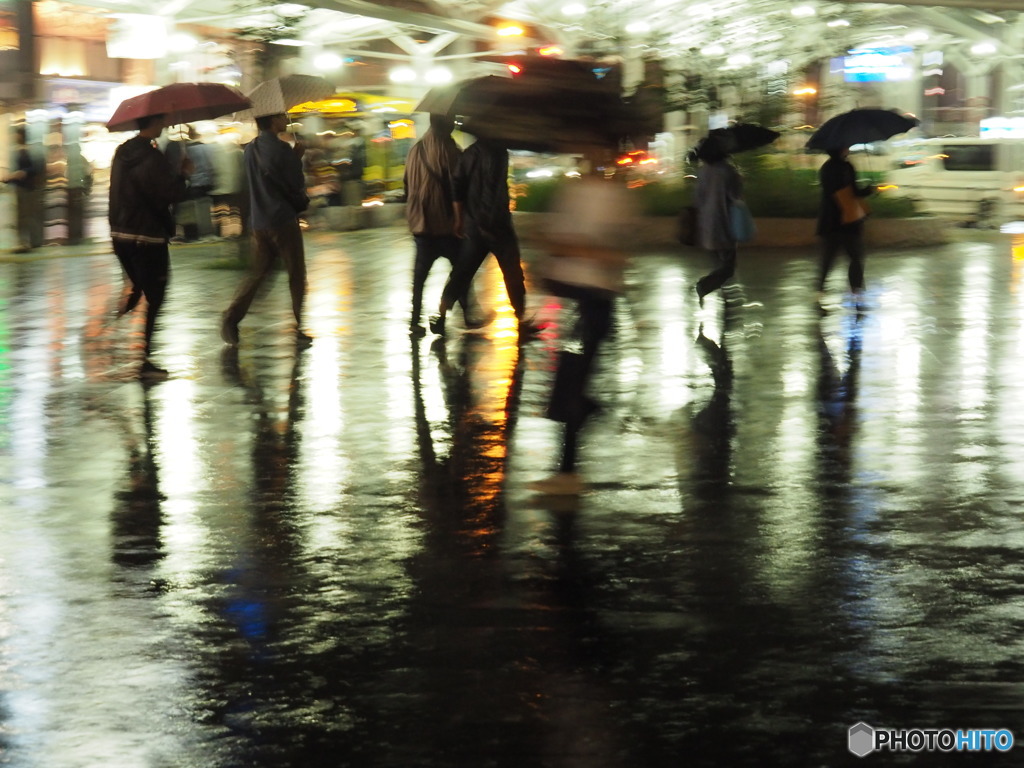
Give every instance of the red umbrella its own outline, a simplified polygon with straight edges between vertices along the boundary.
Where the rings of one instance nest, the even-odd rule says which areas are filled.
[[[123,100],[105,126],[112,132],[135,130],[139,118],[162,114],[167,114],[169,125],[210,119],[249,108],[250,100],[233,88],[217,83],[176,83]]]

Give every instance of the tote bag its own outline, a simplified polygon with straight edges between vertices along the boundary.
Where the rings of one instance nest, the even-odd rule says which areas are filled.
[[[730,201],[729,209],[730,223],[730,232],[733,238],[737,242],[747,242],[753,239],[756,234],[756,229],[753,218],[745,202],[741,200]]]

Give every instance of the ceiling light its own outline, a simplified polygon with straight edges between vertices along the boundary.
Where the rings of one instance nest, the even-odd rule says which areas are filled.
[[[426,81],[432,85],[438,85],[450,82],[453,78],[452,71],[445,67],[434,67],[427,72],[425,76]]]
[[[791,15],[795,17],[808,17],[816,15],[816,11],[813,7],[806,5],[800,5],[802,6],[797,6],[791,9]]]
[[[334,71],[340,68],[343,63],[343,59],[335,53],[327,52],[322,52],[315,57],[313,63],[315,68],[321,71]]]
[[[918,30],[905,34],[905,40],[912,43],[925,42],[930,38],[929,33],[923,30]]]
[[[571,3],[562,7],[561,11],[564,16],[571,17],[583,16],[587,11],[586,6],[581,3]]]
[[[417,77],[416,73],[411,67],[397,67],[389,72],[389,79],[395,83],[410,83],[415,81]]]
[[[979,55],[990,55],[995,53],[997,49],[995,44],[989,41],[985,41],[971,46],[970,50],[972,54]]]
[[[719,56],[724,55],[725,51],[724,47],[718,44],[713,44],[701,49],[702,55],[710,57],[713,56]]]

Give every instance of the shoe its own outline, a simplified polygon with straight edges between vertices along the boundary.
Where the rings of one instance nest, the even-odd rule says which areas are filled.
[[[444,336],[445,334],[445,326],[446,318],[441,315],[434,315],[429,318],[428,324],[431,332],[437,335]]]
[[[221,337],[225,343],[231,346],[237,346],[239,343],[239,333],[238,324],[224,318],[221,327]]]
[[[163,380],[168,378],[169,372],[158,367],[148,360],[145,360],[140,368],[139,377],[148,380]]]
[[[473,320],[466,318],[464,325],[467,330],[475,330],[483,328],[490,325],[496,319],[497,313],[492,310],[485,316],[481,318]]]
[[[699,307],[702,308],[704,307],[704,299],[706,294],[702,293],[700,287],[699,283],[694,285],[694,290],[697,295]]]
[[[313,341],[313,337],[298,329],[295,332],[295,341],[297,346],[304,348],[310,346]]]
[[[426,335],[426,330],[421,324],[411,323],[409,327],[409,335],[414,338],[420,338]]]
[[[30,252],[33,248],[26,246],[19,246],[13,249],[12,248],[12,253],[17,254],[22,254]]]
[[[578,473],[568,472],[561,472],[544,479],[528,483],[526,488],[545,495],[564,496],[572,496],[579,495],[583,489],[583,483]]]
[[[518,325],[518,331],[520,339],[531,339],[537,336],[541,332],[542,327],[534,324],[531,321],[521,320]]]

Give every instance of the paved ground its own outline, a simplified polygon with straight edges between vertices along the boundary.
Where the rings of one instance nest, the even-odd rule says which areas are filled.
[[[589,487],[577,506],[555,504],[524,489],[554,466],[559,430],[542,416],[564,314],[556,300],[532,293],[531,305],[549,326],[540,340],[519,348],[507,306],[486,333],[410,341],[406,333],[411,245],[401,228],[310,235],[310,349],[293,349],[283,280],[255,307],[236,354],[221,347],[216,323],[239,278],[218,246],[177,247],[159,358],[174,375],[148,387],[136,381],[142,317],[109,322],[120,278],[108,254],[0,264],[0,765],[22,768],[310,768],[314,766],[811,766],[863,764],[847,752],[847,729],[857,721],[897,728],[1007,728],[1024,735],[1024,525],[1024,241],[980,235],[930,250],[871,254],[867,312],[840,304],[822,318],[812,309],[813,254],[759,250],[741,254],[741,286],[699,311],[689,289],[707,265],[699,253],[653,253],[637,258],[595,389],[605,408],[586,434],[581,468]],[[1009,754],[919,756],[926,765],[1022,765],[1017,749]],[[503,298],[492,267],[479,281],[484,303]],[[901,765],[913,758],[874,755],[869,760]]]

